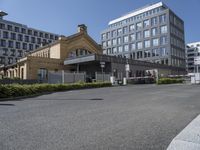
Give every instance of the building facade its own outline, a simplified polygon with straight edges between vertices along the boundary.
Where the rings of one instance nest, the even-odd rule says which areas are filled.
[[[27,53],[33,50],[38,48],[42,45],[48,44],[53,42],[58,39],[59,35],[51,33],[31,28],[26,25],[21,24],[6,20],[2,18],[8,14],[0,10],[0,65],[5,65],[15,63],[17,59],[21,58]]]
[[[192,73],[197,72],[197,65],[196,67],[194,61],[196,56],[197,57],[199,56],[200,58],[200,42],[194,42],[196,43],[191,43],[187,44],[186,49],[186,65],[187,71],[188,73]],[[200,64],[198,68],[199,70],[200,72]]]
[[[104,30],[101,34],[101,43],[103,47],[103,54],[113,55],[134,59],[141,60],[174,66],[182,68],[185,68],[185,50],[184,27],[184,22],[163,3],[160,2],[155,4],[149,5],[142,8],[136,10],[116,19],[109,22],[108,28]]]

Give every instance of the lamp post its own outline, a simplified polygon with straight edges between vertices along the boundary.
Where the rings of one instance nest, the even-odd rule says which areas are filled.
[[[104,83],[104,70],[103,70],[105,67],[105,62],[100,62],[101,69],[102,73],[102,80]]]

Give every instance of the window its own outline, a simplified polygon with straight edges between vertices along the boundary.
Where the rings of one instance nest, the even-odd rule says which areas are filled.
[[[5,57],[0,57],[0,64],[4,64],[5,62]]]
[[[8,30],[12,31],[12,27],[13,26],[9,25],[7,26]]]
[[[160,39],[160,44],[163,45],[167,44],[167,36],[162,36]]]
[[[25,42],[29,42],[29,36],[25,36]]]
[[[135,41],[135,34],[130,34],[130,41]]]
[[[19,32],[19,27],[15,27],[15,32]]]
[[[127,52],[129,51],[129,45],[124,45],[124,51]]]
[[[11,48],[15,47],[14,46],[14,45],[13,41],[9,41],[8,43],[8,47]]]
[[[18,57],[22,57],[22,53],[23,54],[21,50],[18,50]]]
[[[34,31],[34,36],[38,36],[38,32],[36,31]]]
[[[5,24],[0,23],[0,29],[5,29]]]
[[[15,33],[11,33],[10,36],[12,37],[9,37],[13,40],[17,39],[16,38],[16,34]]]
[[[23,36],[20,34],[18,34],[18,41],[22,41],[23,40]]]
[[[26,50],[27,50],[27,43],[23,43],[23,49]]]
[[[1,40],[1,45],[2,47],[6,47],[6,40]]]
[[[6,38],[7,40],[8,36],[8,32],[4,31],[3,34],[3,38]]]
[[[115,37],[117,34],[116,30],[113,30],[112,33],[112,37]]]
[[[166,14],[162,14],[164,15],[159,16],[160,23],[165,23],[166,21]]]
[[[31,37],[31,43],[35,43],[35,37]]]
[[[28,35],[32,35],[32,30],[28,30]]]
[[[117,43],[120,44],[121,44],[121,37],[117,38]]]
[[[13,63],[13,58],[11,57],[8,58],[8,63],[11,64]]]
[[[122,53],[122,46],[119,46],[118,48],[118,52],[121,53]]]
[[[106,34],[104,34],[106,33],[102,34],[102,40],[105,40],[106,38]],[[51,38],[52,34],[50,37],[52,40],[52,36]]]
[[[131,46],[131,50],[135,50],[136,48],[136,47],[135,43],[132,43]]]
[[[111,46],[111,41],[109,41],[111,40],[107,41],[107,45],[110,46]]]
[[[159,56],[159,49],[153,49],[152,52],[152,57]]]
[[[153,17],[152,19],[151,17],[151,24],[152,26],[157,25],[157,17]]]
[[[45,36],[45,38],[49,38],[49,34],[46,33]]]
[[[16,42],[16,48],[19,49],[21,48],[20,42]]]
[[[113,53],[117,53],[117,48],[115,47],[113,47],[113,51],[112,49]]]
[[[144,58],[151,57],[151,51],[150,50],[146,50],[145,52],[144,50]]]
[[[150,31],[149,30],[145,30],[144,33],[144,38],[146,38],[150,37]]]
[[[125,35],[128,31],[127,27],[123,27],[123,32]]]
[[[106,42],[102,42],[102,46],[105,47],[106,47]]]
[[[165,25],[163,26],[161,26],[160,30],[161,28],[161,34],[163,34],[167,33],[167,26]]]
[[[145,20],[143,24],[144,27],[148,27],[150,24],[149,18],[148,20]]]
[[[39,34],[40,37],[43,37],[43,33],[41,31]]]
[[[122,29],[121,28],[117,30],[117,34],[120,35],[122,34]]]
[[[137,32],[136,35],[136,39],[139,40],[142,38],[141,35],[142,37],[141,32]]]
[[[164,47],[160,49],[161,51],[161,56],[167,56],[168,54],[167,49]]]
[[[15,56],[15,49],[11,49],[10,52],[10,56]]]
[[[1,49],[3,50],[2,53],[5,57],[6,56],[8,55],[8,49],[6,48]]]
[[[144,47],[146,48],[150,47],[150,40],[146,40],[145,42],[144,40]]]
[[[129,26],[129,31],[133,31],[135,29],[135,25],[133,24]]]
[[[116,45],[117,44],[117,40],[115,39],[113,39],[112,42],[113,45]]]
[[[152,35],[152,36],[156,36],[158,33],[158,29],[157,28],[153,28],[151,29]]]
[[[137,42],[137,49],[142,49],[143,48],[142,43],[143,42]]]
[[[138,30],[142,28],[142,23],[140,22],[136,24],[136,29]]]
[[[124,43],[127,43],[128,41],[128,36],[124,36]]]
[[[29,44],[29,50],[33,50],[33,44]]]
[[[26,34],[26,29],[22,28],[21,30],[23,34]]]
[[[37,38],[37,44],[41,44],[41,38]]]
[[[159,44],[159,40],[160,39],[156,38],[152,40],[152,45],[154,46],[158,46]]]

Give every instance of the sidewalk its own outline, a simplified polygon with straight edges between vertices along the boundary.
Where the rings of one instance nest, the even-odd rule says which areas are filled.
[[[173,139],[169,146],[167,150],[200,150],[200,115],[199,115],[186,127]]]

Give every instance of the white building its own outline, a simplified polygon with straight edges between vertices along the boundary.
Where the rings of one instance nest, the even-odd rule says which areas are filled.
[[[196,57],[200,56],[200,42],[193,42],[195,43],[191,43],[187,44],[186,49],[186,63],[187,71],[188,73],[192,73],[197,72],[197,66],[195,66],[194,61],[195,61],[195,57]],[[199,70],[200,72],[200,64],[198,68]]]
[[[37,29],[31,28],[26,25],[6,20],[4,20],[4,16],[8,15],[8,14],[0,10],[0,65],[5,65],[15,63],[17,59],[23,57],[25,53],[26,53],[33,50],[38,48],[42,45],[50,43],[58,39],[59,35],[43,31]]]

